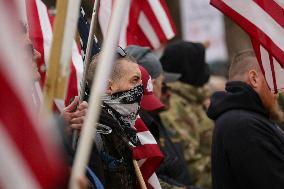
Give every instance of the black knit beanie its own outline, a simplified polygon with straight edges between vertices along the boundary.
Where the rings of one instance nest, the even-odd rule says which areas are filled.
[[[199,87],[203,86],[208,80],[210,75],[209,68],[208,64],[205,61],[205,50],[204,46],[200,43],[187,42],[183,41],[179,41],[171,44],[167,46],[160,60],[162,64],[164,70],[170,72],[178,73],[182,74],[179,80],[186,83]]]

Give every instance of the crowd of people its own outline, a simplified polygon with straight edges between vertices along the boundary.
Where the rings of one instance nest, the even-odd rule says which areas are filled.
[[[88,176],[84,179],[89,180],[89,184],[83,183],[81,188],[97,188],[101,186],[107,189],[126,189],[139,188],[138,180],[133,163],[133,146],[138,146],[142,144],[138,136],[135,127],[138,118],[142,120],[156,141],[163,155],[163,160],[155,172],[163,189],[199,189],[204,188],[225,189],[266,188],[281,189],[284,184],[284,133],[276,123],[283,123],[284,115],[277,101],[283,102],[283,97],[275,95],[270,91],[252,50],[246,50],[239,53],[235,56],[230,66],[228,82],[223,76],[210,76],[210,69],[205,60],[205,46],[201,43],[179,41],[167,45],[160,59],[149,48],[132,45],[124,49],[118,47],[116,51],[114,65],[104,94],[101,98],[102,102],[102,109],[97,125],[97,132],[94,137],[92,152],[88,166]],[[74,97],[73,101],[64,109],[60,116],[65,122],[65,133],[66,137],[65,146],[71,167],[76,149],[72,149],[72,131],[82,129],[88,108],[88,101],[100,53],[92,58],[87,74],[87,85],[84,100],[80,105],[78,97]],[[32,55],[32,63],[33,77],[35,81],[40,77],[36,63],[40,55],[29,40],[27,27],[23,26],[25,43]],[[96,175],[97,180],[93,181],[89,175]]]

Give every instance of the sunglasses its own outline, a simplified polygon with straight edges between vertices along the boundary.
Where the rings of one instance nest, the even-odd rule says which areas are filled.
[[[122,58],[126,57],[127,54],[124,49],[119,46],[118,48],[117,46],[116,53],[116,58]]]

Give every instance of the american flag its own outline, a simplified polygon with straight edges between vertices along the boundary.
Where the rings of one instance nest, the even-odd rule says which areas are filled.
[[[163,155],[155,139],[146,126],[142,119],[138,116],[137,121],[136,119],[135,127],[137,131],[137,135],[142,145],[141,146],[137,146],[133,148],[133,155],[134,159],[139,160],[138,163],[145,182],[148,189],[160,189],[161,187],[158,179],[155,173],[156,170],[159,166],[163,159]]]
[[[81,6],[81,10],[78,25],[78,31],[80,36],[80,40],[81,48],[82,52],[83,60],[85,60],[86,51],[87,47],[88,37],[90,28],[90,24],[88,22],[86,18],[84,9]],[[91,56],[92,57],[96,54],[100,52],[100,44],[99,46],[98,41],[96,37],[97,36],[94,36],[94,40],[92,49]]]
[[[30,75],[31,62],[26,62],[24,51],[20,50],[21,41],[17,40],[21,38],[23,34],[16,33],[18,30],[13,27],[18,20],[13,20],[16,11],[14,6],[13,12],[8,12],[6,1],[0,1],[0,38],[1,42],[0,51],[0,77],[1,81],[0,90],[0,102],[1,106],[0,115],[0,149],[1,153],[0,158],[0,188],[7,189],[23,188],[24,189],[55,188],[64,187],[66,175],[66,170],[58,148],[54,142],[56,133],[51,130],[54,127],[46,127],[43,120],[40,121],[36,119],[38,116],[32,103],[31,90],[32,85]],[[18,1],[12,1],[17,5]]]
[[[268,84],[271,90],[276,93],[284,90],[284,19],[283,15],[284,11],[284,2],[281,0],[211,0],[211,4],[217,8],[233,20],[238,24],[249,34],[260,66]]]
[[[122,28],[120,36],[119,45],[124,48],[130,45],[137,45],[150,47],[154,49],[159,48],[162,44],[167,42],[170,39],[174,37],[176,33],[175,28],[167,7],[165,0],[132,0],[128,7],[125,7],[125,11],[127,15],[126,18],[122,24]],[[100,4],[99,15],[99,21],[102,31],[105,37],[106,36],[111,15],[114,0],[101,0]]]
[[[53,28],[54,16],[49,13],[45,4],[40,0],[26,0],[27,15],[29,28],[30,37],[33,42],[35,49],[41,53],[41,58],[38,64],[39,69],[41,76],[41,81],[40,83],[42,87],[44,85],[46,69],[48,69],[48,65],[47,65],[51,47],[52,43],[53,32]],[[77,44],[75,39],[73,43],[72,54],[72,62],[70,65],[70,73],[69,82],[67,90],[67,95],[64,103],[63,101],[55,101],[58,109],[61,110],[64,108],[64,105],[69,104],[70,99],[78,95],[78,91],[80,90],[80,81],[82,80],[83,70],[83,62],[82,57],[80,53],[80,48]]]

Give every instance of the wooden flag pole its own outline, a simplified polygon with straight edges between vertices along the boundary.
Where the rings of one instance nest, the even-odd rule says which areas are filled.
[[[65,25],[67,12],[68,4],[68,0],[59,0],[61,1],[57,1],[56,7],[57,11],[57,14],[55,20],[55,26],[51,51],[48,63],[48,67],[46,75],[45,82],[43,90],[43,105],[41,109],[41,113],[44,113],[46,111],[50,112],[52,109],[53,102],[56,89],[56,86],[60,68],[60,63],[59,63],[62,47],[64,31],[64,27]]]
[[[133,160],[133,164],[135,169],[136,175],[138,179],[141,189],[147,189],[146,185],[141,172],[138,164],[136,160],[134,158]]]
[[[84,65],[83,77],[81,83],[81,87],[79,97],[79,102],[80,104],[83,100],[85,92],[86,82],[86,77],[87,73],[91,60],[91,54],[93,45],[95,30],[95,28],[97,24],[97,18],[100,0],[95,0],[93,10],[91,22],[90,26],[90,30],[89,32],[87,45],[85,58]],[[78,137],[78,131],[76,130],[74,130],[72,142],[72,146],[75,150]]]
[[[107,84],[107,81],[110,75],[113,64],[115,51],[121,29],[121,23],[124,18],[125,11],[124,9],[130,2],[130,0],[120,0],[115,2],[113,14],[110,22],[108,35],[104,42],[102,53],[100,58],[96,72],[94,76],[94,83],[91,89],[91,94],[89,102],[89,106],[85,122],[84,123],[77,150],[71,175],[69,186],[70,189],[79,189],[78,181],[75,179],[83,176],[85,172],[85,167],[87,164],[90,154],[93,143],[93,140],[96,132],[96,128],[95,124],[98,120],[101,107],[101,97],[105,92]]]
[[[51,51],[48,63],[48,67],[43,91],[43,105],[41,109],[42,114],[46,111],[51,112],[54,99],[57,98],[64,99],[68,82],[70,61],[72,52],[72,44],[74,40],[79,14],[80,0],[58,0],[56,6],[57,12],[55,20],[55,26]]]

